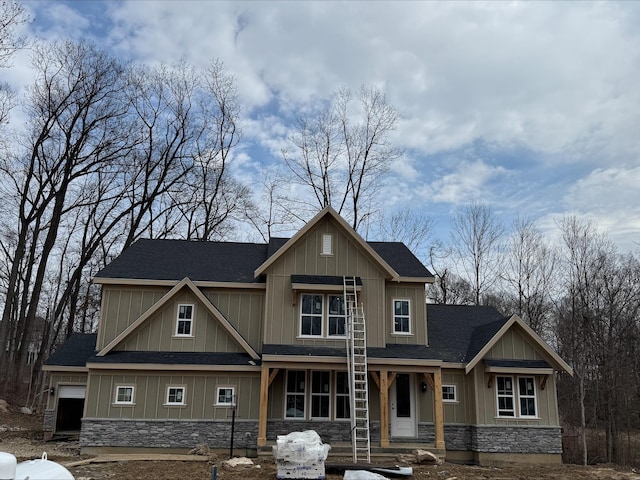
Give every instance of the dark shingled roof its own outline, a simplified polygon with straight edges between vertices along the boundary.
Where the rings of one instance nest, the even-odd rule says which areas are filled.
[[[159,280],[181,280],[187,276],[194,281],[249,282],[255,282],[253,271],[265,261],[267,253],[267,245],[261,244],[226,242],[213,242],[178,240],[158,240],[142,239],[135,242],[95,276],[105,278],[125,278]]]
[[[504,316],[493,307],[481,306],[451,305],[427,304],[427,322],[429,342],[429,348],[434,351],[436,357],[448,362],[465,363],[473,359],[480,351],[510,318]]]
[[[96,275],[97,278],[120,278],[150,280],[181,280],[187,276],[193,281],[238,282],[245,283],[260,282],[264,280],[254,278],[254,271],[281,247],[285,244],[288,239],[280,238],[272,238],[268,244],[174,240],[160,240],[142,239],[135,242]],[[396,242],[370,242],[369,245],[402,277],[432,277],[430,273],[404,244]]]
[[[552,368],[548,362],[544,360],[526,360],[504,359],[485,359],[484,362],[486,366],[491,367],[505,367],[522,369],[531,368]]]
[[[262,351],[263,354],[271,355],[294,356],[325,356],[346,357],[346,348],[338,347],[313,346],[301,345],[275,344],[264,344]],[[386,348],[376,347],[367,347],[367,354],[368,358],[396,358],[409,359],[438,360],[429,349],[425,345],[387,344]]]
[[[379,255],[400,275],[404,277],[433,277],[432,273],[416,258],[406,245],[400,242],[367,242],[370,247]]]
[[[93,356],[86,361],[92,363],[102,363],[107,364],[120,363],[143,364],[184,365],[249,365],[252,360],[257,366],[261,362],[253,360],[248,354],[244,353],[192,352],[167,352],[145,351],[112,351],[104,356]]]
[[[51,356],[45,361],[45,365],[85,367],[88,358],[92,357],[95,353],[96,342],[97,334],[89,334],[73,333],[65,343],[61,344]]]

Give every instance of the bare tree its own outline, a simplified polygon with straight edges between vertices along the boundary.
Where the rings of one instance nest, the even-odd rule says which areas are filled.
[[[20,3],[7,0],[0,0],[0,68],[5,68],[11,66],[11,57],[20,49],[25,47],[26,43],[26,38],[17,34],[16,30],[20,25],[29,21],[29,18],[24,8]],[[15,96],[8,84],[4,82],[0,82],[0,128],[6,121],[10,111],[15,104]]]
[[[267,242],[273,237],[284,231],[288,232],[295,228],[298,219],[293,214],[287,204],[287,198],[284,192],[285,176],[278,166],[264,168],[261,173],[260,182],[256,185],[256,189],[259,193],[249,205],[245,215],[245,221],[254,228],[262,241]]]
[[[26,45],[26,41],[25,37],[18,35],[16,31],[17,27],[29,21],[29,18],[23,6],[18,2],[6,0],[0,0],[0,67],[5,67],[9,66],[11,58],[16,51],[22,48]]]
[[[16,346],[15,355],[4,356],[0,362],[4,368],[15,361],[24,366],[27,346],[26,338],[40,307],[40,302],[50,257],[54,250],[65,211],[73,208],[77,201],[75,185],[85,177],[98,171],[105,164],[116,162],[129,151],[126,134],[121,133],[122,129],[128,130],[122,122],[128,108],[121,100],[122,85],[119,81],[122,70],[121,64],[89,45],[66,42],[35,48],[33,63],[40,73],[29,94],[30,135],[24,145],[24,153],[14,165],[6,165],[7,178],[11,179],[18,203],[16,229],[17,239],[8,256],[10,267],[0,333],[0,345],[8,341]],[[20,369],[11,369],[7,381],[22,376]]]
[[[499,251],[505,228],[499,223],[490,207],[484,204],[476,202],[458,211],[453,218],[452,227],[452,244],[462,270],[473,289],[474,303],[480,306],[483,293],[487,292],[498,279],[500,272],[500,260]]]
[[[506,283],[506,294],[513,300],[510,312],[518,314],[537,333],[543,336],[547,336],[548,323],[550,318],[552,302],[551,298],[556,264],[556,254],[545,242],[540,232],[535,227],[533,220],[529,219],[519,218],[514,223],[513,231],[508,241],[503,279]]]
[[[382,214],[377,216],[374,231],[366,236],[386,241],[397,241],[403,243],[420,258],[425,258],[429,249],[428,242],[433,232],[434,227],[434,223],[432,219],[425,215],[417,212],[410,208],[406,208],[388,215]]]
[[[292,173],[292,180],[310,191],[311,200],[296,199],[295,208],[300,212],[300,203],[305,202],[310,211],[330,205],[349,220],[354,229],[359,229],[374,211],[375,197],[381,187],[381,180],[388,170],[391,163],[402,154],[391,142],[390,135],[397,123],[397,114],[380,89],[361,87],[355,107],[352,92],[346,88],[339,90],[325,109],[316,114],[300,118],[296,126],[296,131],[290,138],[293,149],[282,149],[283,158]]]

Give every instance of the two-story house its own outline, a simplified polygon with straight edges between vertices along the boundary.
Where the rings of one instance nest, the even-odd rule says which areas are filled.
[[[369,419],[372,449],[429,448],[450,459],[483,463],[506,460],[559,462],[562,449],[556,393],[556,374],[573,370],[517,316],[505,317],[491,307],[425,305],[425,284],[433,281],[432,275],[402,243],[367,242],[330,207],[323,210],[290,239],[273,239],[267,244],[165,240],[139,240],[95,276],[94,281],[102,286],[101,316],[97,335],[76,335],[51,356],[44,367],[50,372],[51,390],[44,426],[48,435],[79,427],[81,448],[86,454],[122,448],[187,450],[202,442],[213,448],[227,448],[230,442],[232,412],[234,408],[236,443],[250,437],[260,447],[274,442],[277,435],[314,428],[326,443],[350,442],[350,395],[347,368],[344,276],[355,278],[355,288],[366,319]]]

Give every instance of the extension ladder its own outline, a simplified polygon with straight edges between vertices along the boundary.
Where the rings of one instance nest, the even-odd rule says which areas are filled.
[[[370,442],[368,396],[367,355],[366,353],[366,326],[363,306],[358,303],[356,287],[356,277],[345,277],[343,279],[347,334],[347,359],[349,379],[350,406],[353,458],[354,463],[366,462],[370,464]]]

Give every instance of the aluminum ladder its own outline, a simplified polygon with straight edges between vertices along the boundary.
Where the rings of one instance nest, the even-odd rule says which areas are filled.
[[[362,304],[358,304],[356,285],[356,277],[343,276],[343,280],[347,335],[347,359],[349,379],[351,429],[352,439],[353,459],[354,463],[370,462],[370,438],[368,400],[368,382],[366,344],[366,329],[364,311]]]

